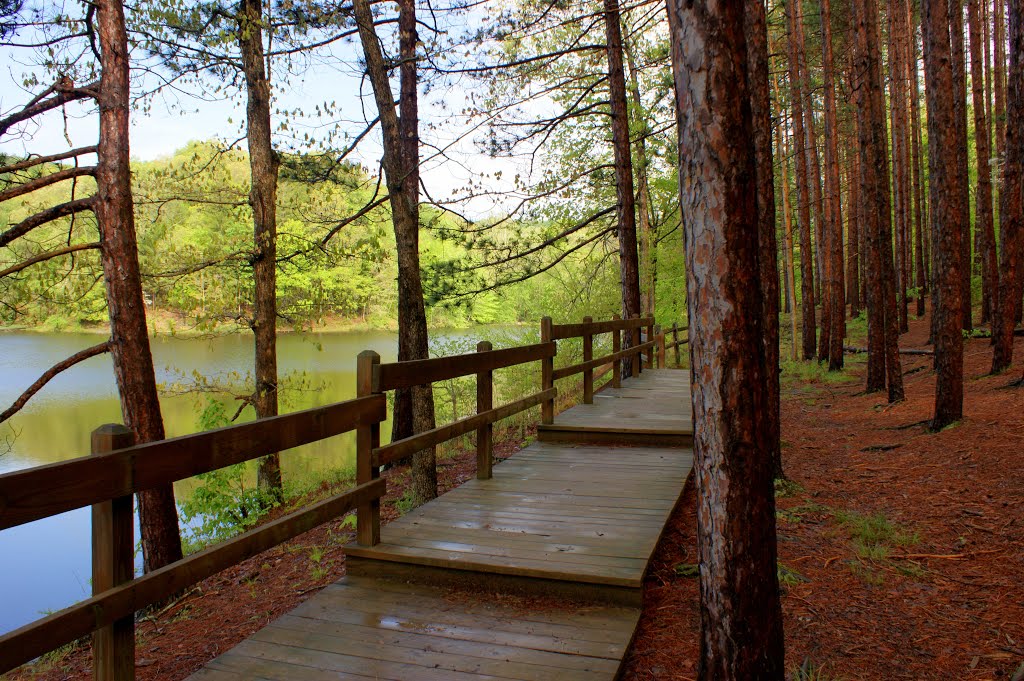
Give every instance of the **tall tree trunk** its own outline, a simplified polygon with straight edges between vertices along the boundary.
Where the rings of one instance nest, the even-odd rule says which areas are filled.
[[[907,129],[908,125],[904,56],[904,38],[905,30],[902,24],[905,13],[899,0],[890,0],[888,13],[890,78],[890,105],[892,148],[892,172],[894,208],[894,225],[896,252],[896,273],[899,323],[900,333],[908,331],[908,307],[907,292],[910,285],[908,280],[909,269],[905,266],[908,260],[910,221],[911,217],[910,210],[908,171],[909,162]]]
[[[772,461],[772,473],[775,478],[785,478],[781,457],[780,353],[779,342],[779,291],[778,250],[776,238],[776,214],[772,149],[772,118],[769,76],[769,57],[765,9],[761,0],[744,3],[748,76],[748,93],[751,110],[756,171],[758,260],[762,299],[763,330],[762,334],[766,371],[766,427],[765,452]]]
[[[967,138],[966,85],[966,63],[964,43],[963,8],[963,0],[949,0],[950,42],[952,56],[955,139],[957,145],[954,149],[956,155],[958,172],[965,181],[958,183],[957,190],[958,209],[963,214],[958,222],[964,230],[960,240],[961,254],[960,262],[962,325],[963,330],[968,331],[973,330],[971,275],[970,203],[968,178],[969,170]],[[944,186],[943,191],[948,191]]]
[[[632,162],[629,135],[629,120],[624,70],[620,12],[617,0],[604,0],[604,18],[606,33],[612,136],[614,155],[617,201],[617,214],[620,262],[620,275],[623,316],[627,318],[641,314],[641,304]]]
[[[94,205],[101,246],[100,250],[111,330],[110,351],[125,425],[134,432],[137,444],[164,439],[164,431],[146,322],[133,211],[129,145],[130,86],[127,36],[122,3],[111,0],[98,0],[96,4],[96,27],[102,71],[98,99],[100,118],[96,175],[97,192]],[[177,515],[172,486],[168,484],[138,493],[141,540],[146,571],[152,571],[182,558]]]
[[[993,373],[1007,369],[1012,361],[1015,323],[1021,311],[1022,290],[1024,286],[1022,263],[1024,256],[1024,203],[1022,199],[1022,183],[1024,179],[1024,139],[1019,122],[1024,119],[1024,61],[1021,56],[1024,49],[1024,18],[1021,0],[1010,0],[1009,18],[1010,62],[1007,79],[1006,117],[1016,123],[1005,127],[1005,139],[1002,190],[1000,194],[1000,229],[1003,240],[999,300],[993,322],[994,334]]]
[[[850,318],[856,318],[860,313],[860,258],[859,254],[860,232],[861,227],[859,189],[860,184],[859,157],[858,153],[851,148],[847,153],[848,179],[849,184],[847,218],[848,225],[847,264],[847,296],[850,302]]]
[[[908,82],[912,84],[910,95],[910,109],[911,113],[910,128],[912,148],[912,172],[915,232],[915,250],[916,284],[918,289],[916,314],[919,318],[925,315],[925,295],[928,291],[927,261],[925,251],[928,240],[925,235],[927,222],[923,208],[922,151],[920,108],[920,92],[918,70],[918,56],[915,24],[912,3],[906,1],[906,29],[910,46],[907,65],[908,71]]]
[[[845,303],[844,299],[842,206],[840,176],[840,162],[838,150],[838,127],[836,110],[830,0],[821,0],[821,26],[824,99],[825,153],[825,210],[826,218],[823,249],[826,278],[822,289],[827,298],[829,329],[827,336],[829,343],[826,352],[830,371],[840,371],[843,367],[843,343],[845,332]]]
[[[381,124],[383,143],[383,161],[396,240],[398,268],[399,361],[428,358],[429,352],[425,310],[419,264],[418,175],[418,126],[415,53],[416,39],[415,7],[411,0],[401,0],[399,4],[399,37],[402,60],[400,94],[401,119],[396,111],[385,62],[376,33],[368,0],[354,0],[353,6],[369,78],[373,89]],[[395,419],[411,420],[412,432],[421,432],[434,428],[434,411],[432,391],[429,385],[412,388],[406,413],[399,414],[399,394],[396,394]],[[437,496],[436,459],[434,448],[414,454],[412,469],[412,489],[415,502],[421,503]],[[409,435],[394,426],[392,437]]]
[[[794,252],[793,218],[791,205],[788,164],[789,153],[787,148],[785,127],[783,123],[784,113],[780,108],[774,112],[776,145],[776,150],[780,171],[780,183],[783,199],[784,276],[787,311],[790,315],[791,338],[790,353],[790,361],[798,360],[798,333]],[[772,81],[775,104],[780,101],[781,88],[777,76]],[[773,51],[769,45],[769,52]]]
[[[257,418],[266,418],[278,415],[278,380],[276,346],[276,198],[279,161],[273,150],[271,136],[270,85],[264,59],[263,40],[264,21],[262,0],[242,0],[237,18],[239,43],[247,97],[247,135],[251,173],[250,205],[253,213],[254,245],[252,256],[254,287],[254,317],[252,324],[255,341],[255,394],[254,405]],[[282,497],[282,482],[279,455],[274,453],[260,459],[258,467],[258,486],[280,501]]]
[[[977,235],[978,251],[981,258],[982,290],[982,323],[989,323],[998,285],[998,268],[994,229],[990,165],[989,126],[986,116],[982,34],[980,23],[980,0],[968,0],[968,19],[970,39],[970,51],[972,82],[972,97],[974,116],[977,174],[976,211],[975,229]]]
[[[691,3],[684,0],[668,0],[679,131],[680,197],[684,221],[691,345],[692,402],[695,426],[695,466],[698,489],[698,551],[701,568],[701,647],[698,678],[704,680],[782,679],[784,672],[783,632],[776,565],[775,505],[770,460],[763,455],[770,437],[763,415],[768,406],[758,243],[757,167],[749,89],[744,10],[742,3]]]
[[[1006,30],[1004,9],[1006,0],[993,0],[994,4],[993,40],[994,44],[994,118],[996,158],[1002,161],[1004,155],[1007,117],[1006,112],[1007,87],[1006,66]]]
[[[797,217],[800,239],[802,314],[802,359],[811,359],[815,356],[816,336],[813,254],[811,242],[810,201],[808,182],[807,156],[802,146],[805,142],[801,68],[803,46],[797,26],[801,20],[799,12],[799,0],[787,0],[786,6],[789,64],[789,74],[793,127],[794,155],[796,159]]]
[[[867,268],[868,273],[867,300],[869,327],[868,392],[888,387],[889,402],[901,401],[904,395],[898,350],[899,331],[895,292],[895,275],[893,262],[886,123],[881,71],[881,59],[878,49],[880,41],[876,0],[854,0],[854,9],[857,47],[856,68],[862,76],[858,99],[859,130],[862,159],[862,195],[865,206],[868,249]]]
[[[655,314],[657,279],[657,237],[652,214],[652,204],[649,185],[649,159],[646,142],[650,129],[644,111],[640,91],[638,72],[634,54],[628,41],[624,39],[623,50],[629,70],[628,93],[632,101],[632,127],[635,132],[636,141],[632,146],[636,159],[636,212],[639,229],[640,266],[642,309],[651,314]]]
[[[933,218],[938,235],[939,247],[936,251],[938,306],[933,312],[939,319],[935,341],[935,359],[937,374],[935,393],[935,409],[931,427],[936,430],[960,419],[962,415],[963,379],[961,282],[962,252],[960,242],[964,236],[963,215],[960,204],[960,184],[966,183],[967,177],[959,172],[959,157],[949,152],[958,141],[955,98],[960,94],[955,82],[953,44],[958,37],[951,35],[950,3],[955,13],[958,0],[922,0],[922,25],[924,36],[925,77],[928,114],[929,160],[929,178],[933,188]]]
[[[824,254],[826,223],[822,185],[822,176],[820,167],[814,111],[813,86],[810,70],[807,64],[804,32],[804,23],[801,11],[801,18],[796,24],[797,39],[800,47],[799,53],[801,80],[801,97],[804,101],[803,111],[805,115],[804,134],[804,150],[807,156],[807,179],[810,189],[814,218],[815,231],[814,258],[817,274],[815,281],[815,300],[821,303],[820,320],[820,333],[818,337],[818,361],[825,361],[828,357],[828,348],[830,343],[831,317],[830,303],[825,292],[827,285],[827,274]]]

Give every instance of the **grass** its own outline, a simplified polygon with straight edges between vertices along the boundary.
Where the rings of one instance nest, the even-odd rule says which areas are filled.
[[[841,681],[840,677],[833,675],[827,671],[826,665],[820,665],[814,662],[809,658],[805,658],[802,664],[791,672],[789,676],[790,681]]]
[[[881,512],[866,515],[841,509],[833,512],[834,520],[848,532],[858,561],[849,563],[851,571],[868,584],[881,585],[884,581],[884,576],[872,568],[870,564],[886,564],[905,576],[918,579],[924,575],[924,570],[918,566],[909,566],[891,563],[888,559],[892,548],[898,547],[904,548],[918,544],[921,536],[915,531],[911,531],[891,521]]]

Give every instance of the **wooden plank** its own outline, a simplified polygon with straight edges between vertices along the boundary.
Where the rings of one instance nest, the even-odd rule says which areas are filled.
[[[232,649],[209,663],[207,667],[189,677],[189,681],[206,681],[208,677],[201,675],[208,670],[230,674],[237,679],[267,681],[294,681],[300,679],[304,681],[364,681],[368,679],[377,680],[391,678],[377,675],[365,675],[337,670],[330,671],[317,669],[304,664],[291,664],[275,660],[249,656]]]
[[[509,645],[500,645],[449,638],[443,635],[414,633],[386,630],[355,624],[329,622],[324,620],[287,615],[274,622],[273,626],[280,629],[294,629],[298,631],[311,631],[355,642],[367,646],[419,650],[428,650],[434,652],[495,661],[536,664],[559,670],[588,671],[601,671],[613,675],[617,667],[616,662],[606,658],[566,654]],[[388,612],[401,612],[397,608]]]
[[[0,636],[0,673],[4,673],[54,648],[86,635],[142,608],[165,598],[222,570],[344,514],[370,498],[378,498],[385,493],[385,481],[380,479],[295,512],[126,583],[111,589],[21,628]]]
[[[412,387],[449,379],[507,367],[553,357],[557,350],[555,343],[547,342],[532,345],[443,357],[382,364],[374,371],[373,392],[381,392],[395,389]]]
[[[428,646],[418,649],[399,646],[375,645],[371,647],[362,642],[351,640],[344,626],[336,627],[336,632],[325,632],[321,623],[313,621],[304,624],[300,618],[287,621],[292,626],[282,626],[276,622],[255,633],[249,640],[263,644],[298,647],[303,649],[363,659],[363,664],[387,663],[419,666],[433,670],[441,670],[456,674],[470,674],[509,679],[535,679],[539,681],[557,681],[562,678],[571,681],[587,681],[594,678],[592,670],[558,667],[542,664],[539,654],[524,662],[510,659],[498,660],[451,651],[437,652]]]
[[[451,423],[378,448],[373,451],[373,461],[375,466],[381,466],[406,457],[413,453],[476,430],[481,426],[498,421],[538,405],[555,397],[557,391],[552,388],[483,413],[455,421]]]
[[[321,440],[352,430],[361,424],[382,421],[386,415],[386,401],[383,395],[376,395],[182,437],[139,445],[100,456],[88,456],[0,475],[0,530],[140,491],[276,452]]]

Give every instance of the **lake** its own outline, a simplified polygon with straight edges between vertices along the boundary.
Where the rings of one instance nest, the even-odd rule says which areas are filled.
[[[0,532],[0,634],[90,596],[90,524],[88,508],[78,510]],[[0,473],[88,455],[91,431],[104,423],[122,422],[109,356],[99,356],[84,362],[57,376],[6,424],[0,427]],[[354,398],[356,357],[361,350],[376,350],[385,362],[396,361],[397,334],[385,331],[352,331],[331,333],[283,334],[278,337],[278,373],[293,385],[305,383],[302,390],[284,390],[281,412],[297,410]],[[239,334],[206,338],[157,337],[151,340],[158,382],[169,388],[192,381],[193,372],[230,381],[233,373],[241,381],[252,369],[253,345],[251,334]],[[0,334],[0,409],[5,408],[46,369],[77,351],[101,341],[102,337],[94,334],[13,332]],[[326,470],[351,467],[354,463],[354,432],[283,453],[282,472],[286,480],[310,476]],[[534,327],[479,327],[463,330],[432,331],[432,351],[451,355],[474,350],[477,339],[493,340],[497,348],[501,337],[537,334]],[[206,398],[193,394],[162,395],[161,404],[168,438],[197,431],[198,405]],[[193,483],[189,481],[175,485],[178,496],[187,495]],[[386,437],[390,430],[386,423],[381,432]]]

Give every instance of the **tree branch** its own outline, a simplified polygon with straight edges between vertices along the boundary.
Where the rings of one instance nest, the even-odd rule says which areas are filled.
[[[0,247],[6,246],[12,241],[20,237],[39,226],[76,213],[92,209],[93,197],[81,198],[54,206],[29,217],[0,234]]]
[[[23,408],[28,401],[52,379],[60,373],[87,359],[110,351],[110,343],[108,339],[107,341],[78,352],[53,366],[45,372],[30,386],[21,394],[9,408],[0,414],[0,423],[4,422]]]
[[[63,79],[47,90],[43,96],[35,98],[22,109],[0,120],[0,137],[6,134],[12,126],[45,112],[59,107],[73,101],[94,97],[98,91],[99,83],[95,82],[81,87],[75,87],[69,80]],[[53,96],[46,98],[47,93],[56,92]]]
[[[98,147],[95,145],[82,147],[59,153],[47,156],[32,156],[24,160],[4,167],[0,167],[0,175],[18,171],[46,163],[54,162],[92,153],[96,153]]]
[[[9,189],[0,192],[0,203],[62,181],[88,175],[95,176],[96,166],[84,166],[80,167],[69,168],[33,179],[29,181],[15,185]]]
[[[93,243],[78,244],[55,250],[43,253],[0,271],[0,279],[23,270],[37,263],[79,251],[97,249],[101,247],[100,242],[91,242]]]

